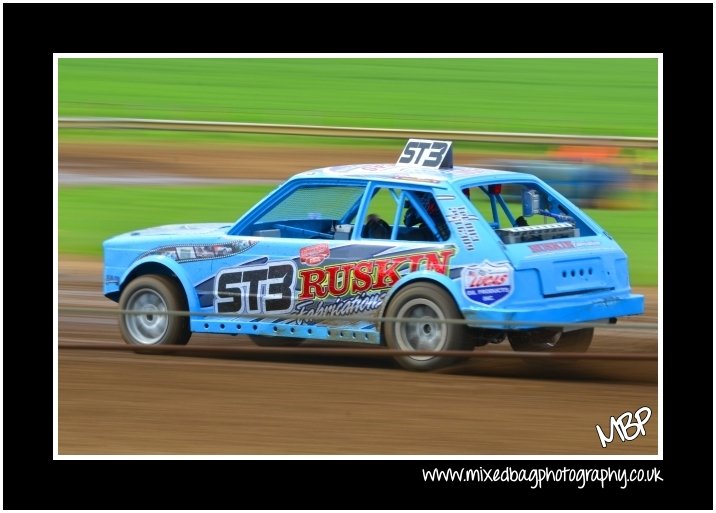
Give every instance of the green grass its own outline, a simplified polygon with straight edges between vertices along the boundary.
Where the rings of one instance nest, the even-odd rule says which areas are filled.
[[[99,186],[63,187],[59,188],[58,209],[59,226],[58,243],[60,253],[93,256],[100,256],[102,252],[101,244],[104,239],[128,231],[165,224],[211,222],[233,222],[260,199],[274,189],[275,185],[253,185],[233,186],[223,185],[210,187],[154,186]]]
[[[654,286],[658,285],[657,234],[658,216],[654,197],[651,208],[636,210],[603,210],[586,209],[587,213],[614,238],[629,257],[629,267],[631,284],[639,286]]]
[[[208,187],[124,186],[60,187],[59,192],[59,250],[61,254],[100,257],[102,240],[117,234],[141,228],[175,223],[235,221],[249,208],[275,187],[271,185],[206,186]],[[656,195],[652,192],[646,199],[640,198],[645,208],[640,210],[587,210],[589,214],[616,239],[629,256],[632,285],[653,286],[657,284],[657,214]]]
[[[97,116],[326,125],[370,127],[643,136],[657,135],[657,59],[431,59],[387,58],[351,59],[91,59],[63,58],[59,60],[59,116]],[[181,136],[199,142],[207,137],[201,133]],[[130,132],[118,132],[113,138],[133,137]]]

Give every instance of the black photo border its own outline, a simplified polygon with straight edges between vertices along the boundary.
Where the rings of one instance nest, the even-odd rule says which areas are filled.
[[[4,136],[4,241],[51,237],[53,154],[52,53],[205,53],[289,52],[382,53],[525,53],[663,53],[664,206],[664,296],[664,376],[663,460],[557,460],[504,461],[511,468],[660,468],[662,483],[631,483],[629,488],[589,486],[580,491],[573,483],[552,484],[533,491],[527,484],[485,483],[428,483],[422,479],[421,468],[474,467],[496,461],[340,460],[301,461],[261,460],[55,461],[52,457],[52,328],[49,296],[52,282],[51,253],[41,249],[19,255],[4,253],[3,389],[4,509],[701,509],[712,509],[712,475],[697,468],[713,468],[712,393],[713,388],[712,345],[686,324],[700,314],[693,291],[703,280],[685,276],[711,268],[699,262],[705,236],[688,233],[701,225],[707,213],[691,212],[687,221],[672,203],[681,194],[704,195],[699,186],[714,167],[703,148],[712,154],[712,4],[284,4],[3,4]],[[680,325],[669,310],[686,301],[693,312]],[[694,412],[683,397],[694,397],[707,408]],[[688,207],[697,210],[704,197]],[[703,466],[705,454],[712,464]]]

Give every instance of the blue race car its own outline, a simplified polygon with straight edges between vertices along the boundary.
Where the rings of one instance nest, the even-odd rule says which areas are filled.
[[[396,164],[345,165],[303,172],[286,181],[234,223],[174,225],[138,230],[104,241],[105,295],[125,309],[146,313],[120,315],[120,332],[127,343],[139,346],[187,343],[192,332],[248,335],[257,345],[295,345],[306,339],[380,345],[402,350],[463,350],[508,339],[513,349],[520,351],[586,351],[591,342],[594,329],[569,325],[581,322],[615,322],[618,317],[643,313],[643,296],[631,294],[626,255],[608,233],[558,192],[531,174],[453,166],[452,142],[410,139]],[[449,356],[400,356],[395,359],[408,370],[430,370],[456,362]],[[179,310],[192,312],[189,317],[159,314]]]

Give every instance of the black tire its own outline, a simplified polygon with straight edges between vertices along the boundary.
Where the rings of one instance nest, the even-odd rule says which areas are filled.
[[[425,350],[463,350],[472,349],[465,325],[440,323],[440,319],[463,319],[452,298],[445,290],[435,284],[420,282],[407,285],[396,293],[385,310],[385,317],[409,318],[414,317],[419,319],[432,318],[436,321],[404,322],[384,322],[383,332],[387,346],[391,349],[408,351]],[[457,363],[463,359],[452,357],[428,356],[399,356],[393,358],[405,369],[419,371],[433,370]]]
[[[190,340],[189,320],[188,316],[150,315],[120,315],[119,325],[122,337],[128,344],[139,346],[176,345],[184,345]],[[182,289],[176,282],[168,277],[159,275],[145,275],[137,278],[130,282],[122,292],[119,303],[121,310],[174,311],[187,311],[187,303]]]
[[[510,343],[514,351],[535,352],[583,352],[587,351],[591,343],[594,332],[594,328],[586,328],[565,332],[560,328],[541,328],[539,329],[510,332],[508,336]]]
[[[260,347],[292,347],[300,345],[305,339],[301,338],[288,337],[270,336],[248,335],[254,344]]]
[[[481,347],[490,344],[500,344],[506,339],[506,333],[502,330],[498,330],[487,328],[468,328],[467,332],[468,334],[468,338],[474,347]]]

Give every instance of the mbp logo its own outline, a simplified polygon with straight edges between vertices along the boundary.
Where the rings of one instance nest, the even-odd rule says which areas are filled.
[[[616,419],[613,417],[610,418],[610,431],[608,439],[599,425],[596,425],[596,430],[599,436],[602,447],[606,448],[607,444],[612,442],[614,438],[614,433],[615,429],[620,438],[623,442],[633,440],[640,435],[647,435],[644,426],[649,420],[652,414],[650,408],[644,406],[638,410],[633,414],[627,411]],[[634,431],[631,435],[629,430],[633,427]]]

